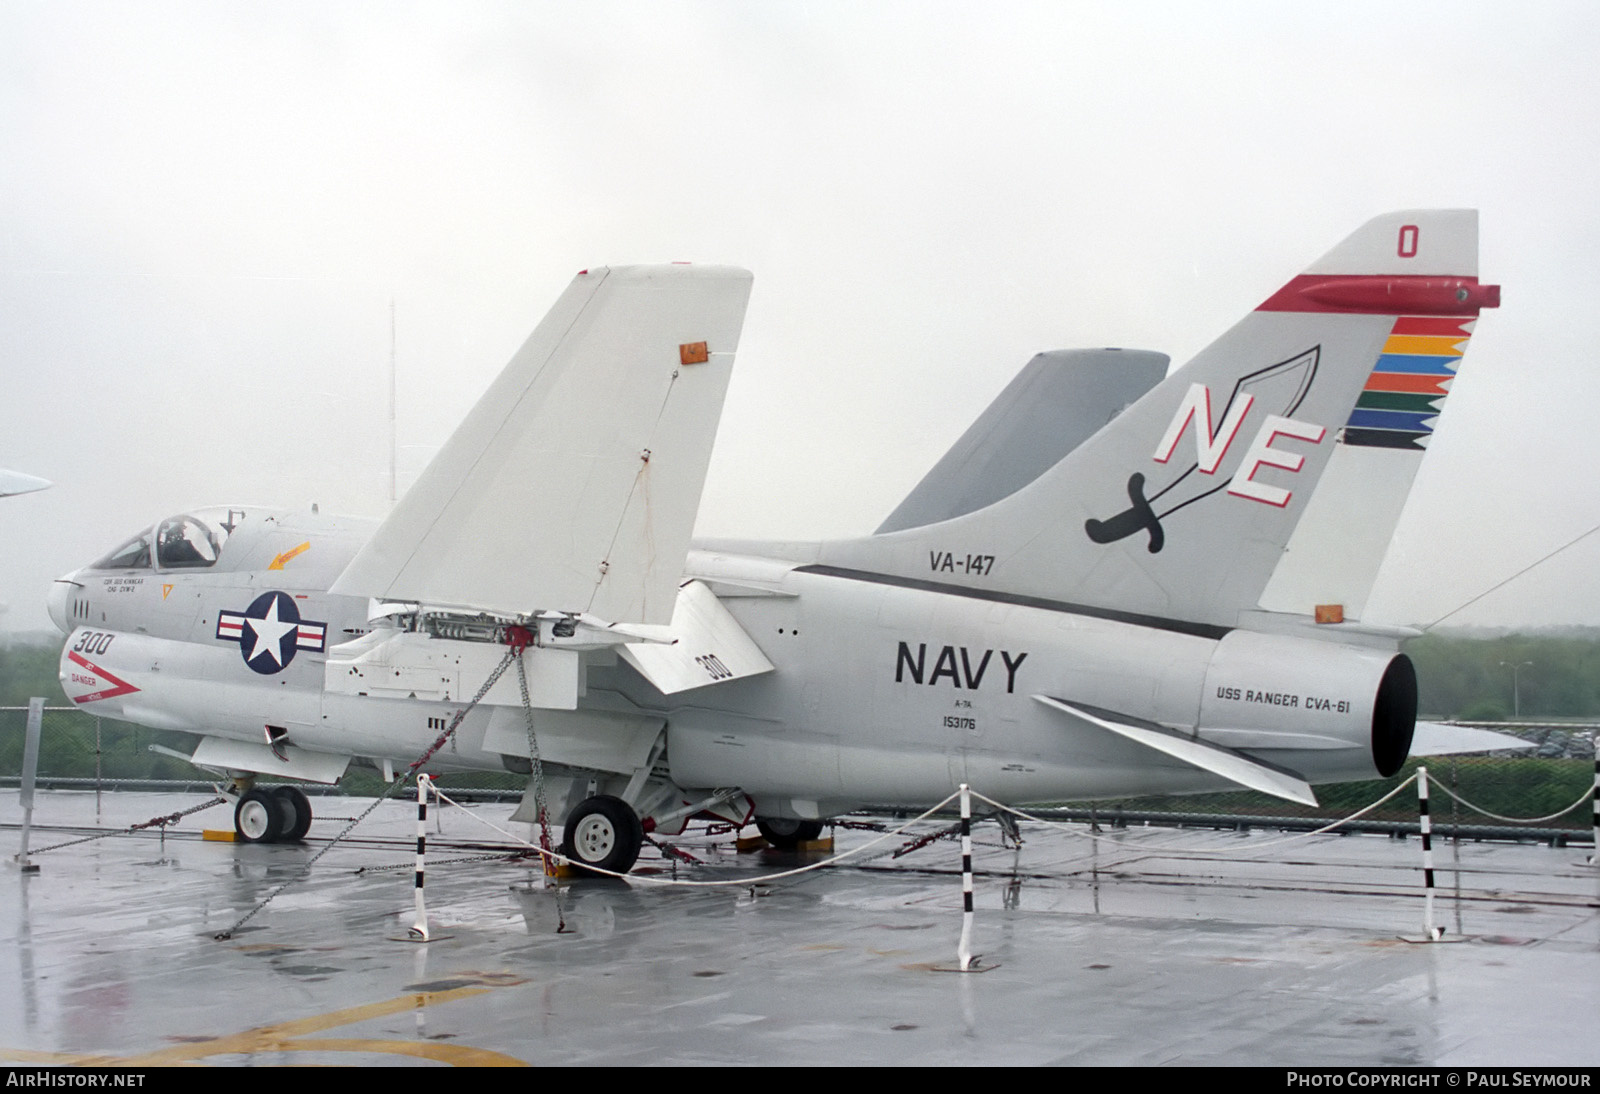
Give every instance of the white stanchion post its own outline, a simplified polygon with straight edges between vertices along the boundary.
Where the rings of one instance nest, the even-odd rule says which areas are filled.
[[[39,696],[29,700],[25,733],[24,752],[20,793],[20,802],[24,813],[19,854],[15,858],[24,873],[37,873],[39,866],[29,861],[28,854],[42,718],[45,700]]]
[[[415,920],[409,932],[412,936],[422,941],[430,940],[424,896],[427,799],[432,780],[427,774],[418,774],[417,779],[417,835],[414,895],[415,905]]]
[[[1425,919],[1424,924],[1426,939],[1436,941],[1443,937],[1444,928],[1435,926],[1433,905],[1435,884],[1431,836],[1431,822],[1427,770],[1424,765],[1417,768],[1419,804],[1420,832],[1423,852],[1425,899]]]
[[[960,971],[969,972],[973,958],[971,947],[971,935],[974,917],[971,836],[971,798],[968,784],[962,783],[960,789],[961,829],[964,909],[962,930],[958,950]]]

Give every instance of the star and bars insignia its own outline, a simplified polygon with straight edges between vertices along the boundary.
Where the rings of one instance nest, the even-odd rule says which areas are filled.
[[[326,623],[302,619],[293,597],[279,591],[270,591],[258,596],[243,613],[226,610],[219,613],[215,637],[219,640],[238,642],[245,664],[257,673],[270,675],[281,671],[291,663],[297,650],[323,653],[326,643]]]

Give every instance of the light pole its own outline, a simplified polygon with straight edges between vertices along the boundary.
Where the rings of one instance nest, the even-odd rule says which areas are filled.
[[[1532,666],[1533,662],[1529,661],[1519,662],[1510,662],[1502,661],[1498,663],[1503,667],[1510,666],[1513,671],[1513,681],[1514,719],[1520,720],[1519,667]]]

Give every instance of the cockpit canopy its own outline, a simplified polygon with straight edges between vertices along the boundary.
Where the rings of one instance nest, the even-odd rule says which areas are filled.
[[[167,518],[133,536],[88,568],[96,570],[127,570],[155,568],[166,570],[207,568],[215,565],[230,534],[245,517],[245,511],[239,508],[211,507]]]

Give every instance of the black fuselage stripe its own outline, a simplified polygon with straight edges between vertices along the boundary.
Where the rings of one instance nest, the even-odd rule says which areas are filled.
[[[797,566],[794,572],[805,573],[943,594],[990,602],[1011,604],[1043,610],[1083,616],[1219,641],[1234,628],[1140,614],[1031,596],[820,564]]]

